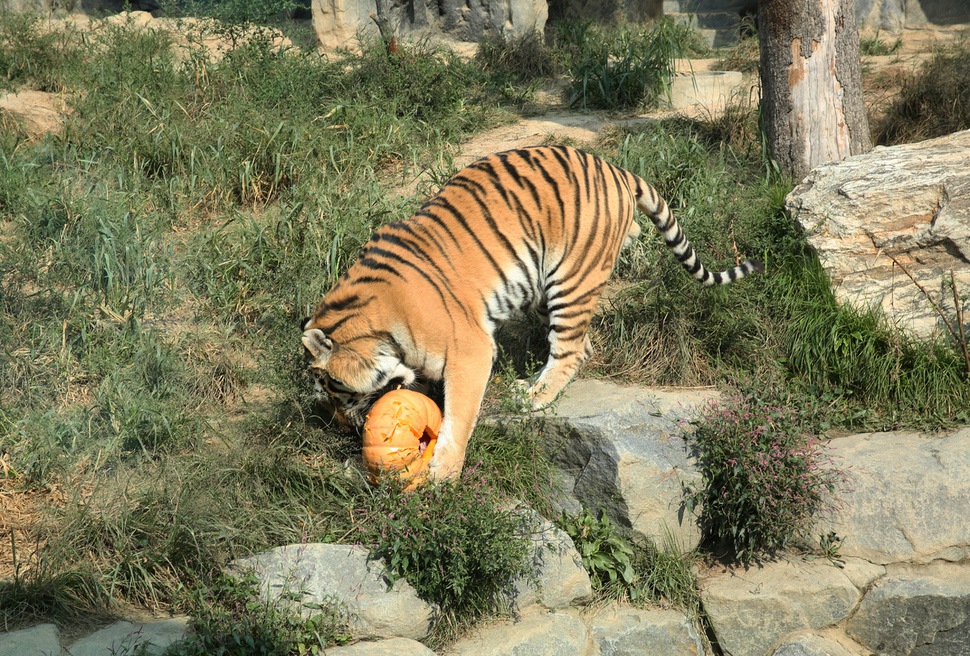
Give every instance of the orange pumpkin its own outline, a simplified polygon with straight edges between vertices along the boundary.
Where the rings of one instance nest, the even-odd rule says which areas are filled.
[[[387,472],[392,472],[413,485],[423,478],[433,453],[442,420],[441,412],[435,403],[425,395],[411,390],[399,389],[385,394],[375,403],[367,417],[363,430],[363,458],[371,482],[375,483]]]

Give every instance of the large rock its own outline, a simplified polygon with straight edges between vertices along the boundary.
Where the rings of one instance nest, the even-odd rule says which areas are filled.
[[[494,33],[516,36],[543,30],[548,16],[548,7],[545,0],[414,0],[406,3],[394,3],[388,17],[390,24],[398,34],[416,36],[427,33],[443,34],[461,41],[479,41],[485,34]],[[368,16],[376,11],[376,0],[312,0],[312,12],[314,28],[321,46],[328,49],[350,45],[358,33],[377,35],[376,23]]]
[[[952,270],[958,288],[965,293],[970,287],[970,130],[914,144],[877,148],[871,152],[817,168],[787,196],[786,209],[802,226],[832,281],[837,298],[862,308],[877,307],[892,321],[920,336],[930,336],[944,328],[927,294],[943,309],[949,321],[955,322],[955,310],[948,282]],[[922,290],[908,276],[914,276]]]
[[[72,656],[105,656],[113,654],[138,654],[144,656],[151,656],[164,653],[171,644],[184,638],[187,632],[188,618],[180,617],[144,624],[134,624],[124,621],[118,622],[76,641],[64,651]]]
[[[824,560],[806,561],[792,559],[774,562],[701,581],[701,599],[721,647],[725,653],[734,656],[765,656],[780,639],[792,633],[831,626],[847,618],[862,595],[841,569]]]
[[[587,652],[588,633],[584,622],[573,614],[561,612],[557,613],[539,613],[527,615],[514,622],[500,622],[477,631],[472,636],[461,639],[444,652],[450,656],[507,656],[511,654],[519,656],[584,656]]]
[[[857,26],[860,31],[878,32],[882,31],[897,34],[901,33],[906,24],[906,13],[905,8],[906,0],[856,0],[856,10]]]
[[[840,512],[822,523],[819,532],[833,531],[843,539],[840,549],[842,555],[859,557],[874,563],[885,564],[904,561],[925,562],[940,558],[958,560],[970,557],[970,522],[966,519],[970,504],[970,427],[946,436],[930,437],[909,433],[883,433],[854,435],[830,441],[833,456],[846,466],[850,479],[840,494]]]
[[[369,642],[361,642],[343,647],[329,648],[325,651],[325,656],[436,656],[434,652],[421,643],[414,640],[403,638],[393,638],[384,640]]]
[[[848,648],[841,640],[812,633],[806,633],[792,636],[784,640],[773,652],[773,656],[868,656],[868,652],[864,653],[858,650]]]
[[[531,537],[532,543],[529,575],[514,582],[512,607],[521,609],[537,603],[548,609],[561,609],[576,605],[581,605],[592,599],[593,592],[590,578],[582,563],[582,559],[569,535],[534,513],[530,523],[537,527]]]
[[[889,656],[970,656],[970,567],[954,563],[941,562],[925,567],[904,567],[880,581],[865,597],[846,629],[850,635],[872,651]]]
[[[371,561],[366,550],[347,545],[325,544],[296,544],[277,548],[233,563],[232,570],[238,573],[252,572],[257,576],[262,591],[269,600],[290,600],[297,596],[301,605],[327,603],[336,601],[349,608],[355,637],[400,637],[418,640],[429,635],[432,607],[419,598],[413,588],[404,580],[398,580],[391,586],[381,563]]]
[[[60,653],[60,640],[58,628],[53,624],[42,624],[33,627],[7,633],[0,633],[0,656],[46,656]]]
[[[695,624],[682,612],[672,610],[640,609],[613,604],[598,611],[589,621],[591,634],[599,650],[599,656],[694,656],[707,653],[705,644]]]
[[[706,403],[719,397],[715,390],[682,389],[649,389],[622,387],[602,381],[578,380],[570,384],[545,427],[548,443],[554,445],[553,458],[565,475],[568,490],[582,506],[595,512],[602,509],[616,525],[632,528],[635,535],[648,538],[662,547],[670,534],[680,549],[689,550],[698,546],[701,534],[695,517],[684,511],[682,482],[697,484],[701,476],[689,460],[684,439],[683,420],[695,417]]]

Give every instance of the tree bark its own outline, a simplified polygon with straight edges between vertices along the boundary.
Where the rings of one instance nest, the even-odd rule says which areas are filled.
[[[375,22],[385,46],[388,55],[396,55],[398,52],[398,47],[395,32],[390,23],[390,16],[392,4],[391,0],[376,0],[376,11],[369,14],[370,18]]]
[[[759,4],[759,27],[762,92],[762,120],[770,154],[783,173],[799,180],[820,164],[839,161],[848,156],[869,151],[872,145],[862,91],[859,39],[853,0],[762,0]]]

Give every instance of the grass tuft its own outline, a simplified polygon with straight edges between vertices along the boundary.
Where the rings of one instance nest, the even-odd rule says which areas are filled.
[[[876,144],[891,145],[918,141],[941,136],[970,128],[970,41],[964,40],[939,52],[903,81],[901,92],[882,117],[878,119],[873,127]]]

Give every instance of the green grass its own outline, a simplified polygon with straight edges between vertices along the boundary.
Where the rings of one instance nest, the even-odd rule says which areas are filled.
[[[738,258],[759,257],[767,264],[768,274],[717,290],[702,289],[686,276],[653,235],[646,238],[649,248],[634,248],[620,263],[618,275],[632,284],[614,297],[611,309],[596,319],[594,344],[600,353],[592,364],[594,373],[649,384],[709,384],[752,376],[766,379],[781,376],[789,387],[807,395],[830,395],[838,400],[832,412],[833,425],[891,429],[903,426],[938,427],[966,420],[970,393],[963,361],[953,345],[920,343],[891,330],[879,316],[836,303],[827,278],[796,227],[783,211],[783,200],[791,184],[777,178],[755,148],[710,141],[711,128],[677,120],[614,137],[618,162],[654,182],[670,202],[706,265],[724,269]]]
[[[245,590],[217,577],[225,563],[252,552],[302,540],[358,542],[382,551],[429,598],[447,602],[458,615],[443,615],[434,640],[444,641],[467,622],[503,612],[494,590],[514,570],[524,530],[505,509],[509,499],[523,500],[549,518],[552,479],[539,417],[518,415],[505,430],[483,422],[468,449],[476,489],[441,486],[425,493],[437,502],[421,509],[392,489],[372,488],[344,462],[359,455],[359,438],[332,427],[312,400],[298,339],[298,324],[355,257],[374,227],[410,214],[422,200],[388,193],[413,171],[451,172],[448,159],[465,137],[507,118],[509,71],[491,71],[425,44],[403,46],[401,57],[389,58],[380,43],[328,57],[295,49],[276,51],[264,35],[243,39],[219,61],[200,50],[176,49],[168,36],[123,25],[102,28],[87,41],[70,32],[43,35],[30,17],[0,15],[0,79],[7,87],[63,91],[72,109],[62,134],[32,140],[10,115],[0,115],[0,421],[0,487],[53,499],[33,509],[26,536],[17,541],[17,575],[0,586],[0,623],[11,628],[46,619],[68,624],[130,605],[190,612],[207,626],[202,650],[261,634],[285,651],[289,640],[309,639],[287,616],[250,602]],[[762,257],[769,273],[729,288],[704,291],[687,277],[651,231],[623,257],[616,272],[620,290],[596,318],[592,337],[598,353],[583,374],[640,383],[702,384],[771,379],[833,427],[943,426],[965,420],[970,394],[953,348],[908,341],[871,316],[839,306],[803,238],[780,209],[791,184],[778,178],[759,145],[756,115],[741,107],[719,122],[670,121],[609,135],[595,150],[658,185],[708,265],[726,266],[739,257]],[[634,544],[629,559],[637,585],[616,595],[692,607],[691,553]],[[433,559],[426,541],[395,547],[374,530],[392,515],[402,522],[429,522],[452,537],[449,556],[464,577],[451,591],[426,565]],[[508,397],[513,368],[497,372],[488,409],[516,413]],[[576,64],[584,26],[550,46],[569,65]],[[545,52],[538,42],[498,44],[487,60],[512,68],[502,51]],[[316,628],[326,644],[342,640],[336,614]],[[457,546],[478,541],[485,526],[497,537],[463,556]],[[534,360],[509,352],[520,369],[534,369]],[[523,341],[514,333],[500,341],[517,348]],[[630,34],[612,45],[634,44]]]

